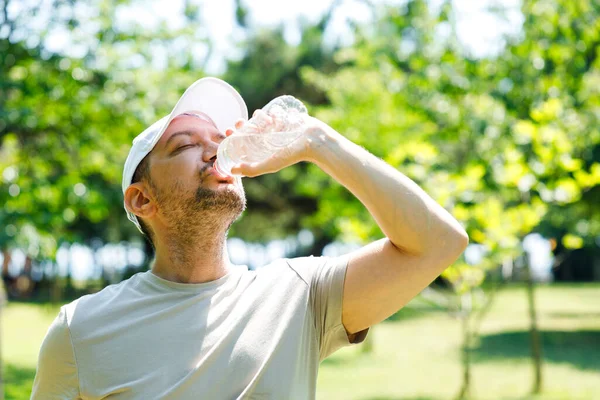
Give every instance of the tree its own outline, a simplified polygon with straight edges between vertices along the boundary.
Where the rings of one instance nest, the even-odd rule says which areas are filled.
[[[0,221],[5,228],[0,233],[0,247],[22,247],[35,257],[52,257],[62,242],[90,242],[98,237],[104,242],[116,242],[137,237],[137,231],[124,217],[120,187],[121,171],[131,140],[154,120],[168,113],[185,88],[203,75],[202,67],[211,56],[211,42],[199,23],[201,8],[189,1],[184,11],[186,23],[176,30],[159,21],[156,27],[146,27],[137,22],[119,23],[118,10],[136,5],[126,1],[111,4],[99,1],[88,3],[55,0],[46,6],[55,11],[45,30],[39,32],[27,22],[38,12],[36,8],[22,7],[17,15],[3,13],[9,33],[0,44],[8,56],[2,67],[0,112],[7,117],[5,125],[0,126],[0,171],[3,171],[0,198],[7,205],[0,213]],[[330,17],[326,17],[315,26],[305,26],[301,44],[295,47],[283,42],[280,30],[256,33],[242,59],[230,62],[226,78],[248,99],[251,111],[281,92],[292,92],[313,102],[322,101],[323,95],[303,86],[297,72],[300,66],[307,65],[325,69],[327,65],[337,67],[331,59],[333,52],[321,46],[321,37]],[[250,240],[265,240],[284,236],[303,227],[302,218],[315,212],[317,190],[307,193],[296,190],[292,182],[305,176],[304,166],[297,166],[279,175],[246,182],[249,205],[253,212],[243,217],[234,227],[232,233]],[[44,39],[54,28],[67,29],[73,41],[72,48],[81,48],[80,54],[50,52]],[[270,71],[277,78],[272,85],[242,77],[264,75],[264,54],[271,46],[276,48],[270,54],[275,62]],[[333,237],[331,233],[317,230],[312,251],[319,252]],[[278,75],[278,65],[283,66],[283,73]],[[50,100],[53,107],[41,107]],[[243,11],[237,14],[243,20]]]
[[[595,61],[597,23],[586,29],[590,21],[597,21],[597,9],[586,2],[524,2],[523,9],[526,19],[522,35],[509,44],[503,53],[492,59],[471,58],[463,53],[454,34],[445,38],[434,35],[440,26],[452,32],[452,8],[448,1],[438,14],[432,14],[427,1],[413,0],[400,7],[383,8],[375,25],[361,30],[357,44],[338,53],[336,57],[352,63],[330,76],[310,68],[304,71],[305,79],[325,92],[332,105],[318,108],[318,116],[413,179],[463,223],[473,243],[484,246],[487,255],[475,266],[461,259],[443,273],[459,296],[472,298],[472,291],[481,285],[487,272],[523,253],[520,242],[544,220],[553,218],[565,208],[581,210],[581,194],[598,191],[600,172],[596,150],[600,141],[594,110],[595,93],[588,83],[597,73]],[[382,235],[365,209],[340,186],[331,186],[322,192],[315,221],[333,221],[345,239],[364,243]],[[465,353],[472,347],[470,325],[465,325]],[[469,373],[467,368],[461,396],[467,396]],[[578,100],[583,95],[592,100],[589,109]],[[467,319],[472,315],[469,306],[462,315]],[[577,47],[590,49],[588,53],[578,54]],[[539,381],[534,384],[534,393],[542,388]],[[537,9],[551,10],[551,16]]]
[[[554,250],[556,257],[555,274],[558,280],[563,275],[573,275],[559,270],[581,268],[568,261],[571,253],[586,249],[595,257],[600,257],[600,251],[595,241],[600,233],[600,153],[597,109],[599,98],[596,90],[599,64],[597,47],[600,39],[598,20],[600,7],[596,2],[584,1],[554,1],[548,2],[528,1],[523,4],[523,12],[527,17],[523,28],[527,39],[511,45],[505,55],[507,61],[499,72],[506,75],[506,83],[512,87],[504,96],[509,107],[519,114],[520,120],[518,128],[515,132],[518,140],[532,147],[537,158],[537,165],[542,164],[545,170],[535,175],[540,181],[540,194],[550,205],[550,210],[538,230],[546,236],[557,239]],[[578,273],[593,279],[589,261],[586,266],[588,273]]]
[[[182,28],[174,30],[163,24],[156,28],[144,30],[139,23],[115,24],[118,7],[128,5],[126,1],[111,4],[99,1],[90,3],[57,0],[43,4],[50,9],[50,19],[43,24],[33,24],[41,6],[20,5],[16,14],[7,12],[9,0],[3,2],[1,50],[5,56],[0,68],[0,169],[2,176],[0,183],[0,201],[4,206],[0,211],[0,249],[18,247],[34,258],[53,258],[61,243],[89,243],[99,237],[104,243],[128,240],[139,235],[123,215],[120,189],[121,173],[131,140],[153,121],[168,113],[185,88],[203,73],[197,69],[204,61],[195,56],[194,51],[180,52],[181,37],[197,46],[206,41],[205,34],[194,22],[197,13],[186,10],[189,23]],[[67,29],[72,44],[60,53],[47,49],[46,36],[54,29]],[[166,60],[163,65],[156,67],[158,54],[163,54]],[[68,54],[73,49],[80,49],[78,54]]]
[[[514,43],[508,47],[499,71],[508,90],[496,94],[519,120],[513,125],[513,134],[528,167],[523,171],[518,184],[526,202],[535,195],[548,204],[549,208],[540,227],[542,231],[560,230],[560,248],[564,250],[582,247],[586,241],[589,246],[600,233],[600,138],[597,113],[598,96],[588,84],[598,73],[597,48],[600,43],[599,5],[586,1],[572,2],[557,0],[552,2],[530,1],[524,2],[522,11],[526,18],[523,28],[525,40]],[[532,352],[535,380],[532,392],[539,393],[542,387],[541,346],[536,324],[533,286],[528,284],[531,327]],[[530,268],[527,262],[528,282],[532,282]]]

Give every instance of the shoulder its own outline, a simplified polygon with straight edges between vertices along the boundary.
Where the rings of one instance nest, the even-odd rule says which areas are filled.
[[[275,280],[280,284],[286,279],[296,282],[299,281],[310,287],[317,281],[322,280],[322,275],[328,273],[344,274],[347,264],[347,257],[308,256],[308,257],[285,258],[276,260],[269,264],[256,270],[256,275],[258,279],[270,279]]]
[[[347,256],[337,257],[332,257],[322,256],[316,257],[310,256],[308,257],[303,257],[286,259],[288,266],[298,274],[308,285],[312,285],[317,280],[325,273],[333,272],[344,273],[347,265]]]
[[[67,344],[70,348],[70,337],[69,326],[67,316],[67,311],[68,305],[66,305],[61,307],[57,317],[53,321],[48,329],[42,345],[42,349],[54,349],[58,347],[64,348]]]
[[[32,389],[31,399],[66,398],[79,398],[78,367],[70,332],[67,322],[66,313],[66,306],[63,306],[58,315],[49,328],[41,345],[38,358],[37,370]]]
[[[264,266],[258,268],[252,272],[255,276],[256,282],[271,282],[280,286],[285,283],[296,284],[299,282],[309,285],[310,278],[307,274],[307,265],[315,261],[318,257],[312,257],[290,258],[285,258],[277,259]]]
[[[119,283],[108,286],[96,293],[83,296],[62,307],[64,314],[65,322],[70,329],[75,325],[83,324],[87,321],[95,319],[101,314],[106,313],[117,308],[121,301],[129,298],[137,292],[139,292],[139,288],[141,277],[144,273],[138,273],[130,278]]]
[[[315,268],[323,261],[321,257],[307,256],[309,257],[303,257],[289,258],[285,259],[287,267],[294,271],[307,285],[310,285]]]

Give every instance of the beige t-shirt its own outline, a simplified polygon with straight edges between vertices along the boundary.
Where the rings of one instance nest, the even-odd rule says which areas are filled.
[[[255,271],[250,271],[244,266],[234,266],[227,275],[215,281],[199,284],[182,284],[164,280],[149,272],[140,273],[117,285],[112,285],[93,295],[85,296],[63,307],[43,341],[33,388],[32,399],[252,399],[309,399],[315,397],[318,363],[339,348],[351,344],[341,321],[343,287],[348,258],[309,257],[279,260]],[[363,341],[367,331],[363,331],[354,338],[354,344]]]

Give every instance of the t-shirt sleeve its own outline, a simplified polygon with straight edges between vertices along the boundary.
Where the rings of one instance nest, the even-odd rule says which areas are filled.
[[[77,366],[73,347],[69,330],[65,308],[63,307],[57,317],[51,325],[44,339],[40,350],[36,375],[34,381],[31,399],[58,399],[63,400],[80,399],[79,390]]]
[[[340,348],[352,344],[361,343],[368,333],[368,329],[349,335],[342,323],[342,307],[344,284],[348,260],[348,255],[339,257],[308,257],[293,260],[297,271],[310,286],[310,293],[309,304],[312,309],[315,327],[319,344],[320,360],[324,359]]]

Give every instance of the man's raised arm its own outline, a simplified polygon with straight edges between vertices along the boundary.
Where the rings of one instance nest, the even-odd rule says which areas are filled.
[[[343,306],[343,323],[349,334],[355,333],[383,320],[399,310],[428,285],[459,257],[468,244],[468,236],[459,223],[442,207],[430,197],[413,181],[386,163],[344,137],[326,124],[314,118],[310,118],[310,123],[303,140],[298,141],[264,162],[253,164],[243,164],[235,168],[236,172],[250,177],[277,171],[298,161],[311,161],[347,188],[366,206],[387,238],[372,243],[350,254],[349,262],[344,285]]]
[[[351,191],[367,208],[387,238],[373,243],[351,253],[344,288],[343,311],[343,323],[349,333],[357,332],[383,320],[401,308],[426,287],[445,269],[456,260],[468,245],[468,236],[459,223],[441,206],[430,197],[413,181],[383,161],[347,139],[325,124],[316,122],[316,127],[311,131],[310,160]]]

